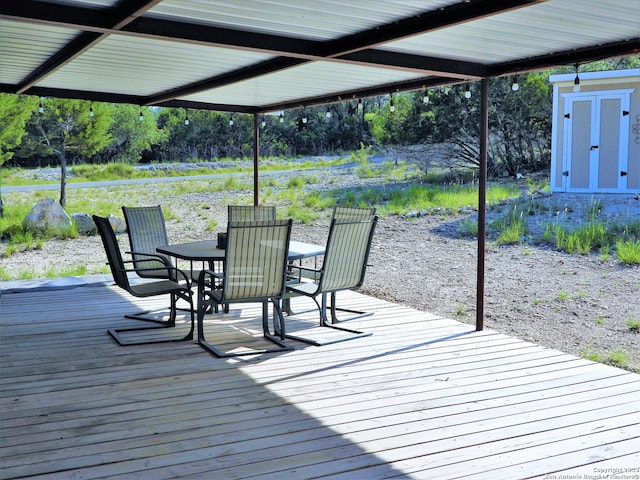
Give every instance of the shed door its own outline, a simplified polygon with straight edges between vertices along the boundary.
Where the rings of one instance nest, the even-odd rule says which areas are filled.
[[[629,96],[624,94],[602,94],[598,95],[579,94],[569,96],[565,99],[566,125],[564,142],[563,177],[563,190],[573,192],[618,192],[627,190],[628,141],[625,135],[628,113]]]

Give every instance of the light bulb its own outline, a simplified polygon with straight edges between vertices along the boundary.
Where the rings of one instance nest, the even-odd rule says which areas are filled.
[[[331,118],[332,115],[330,111],[327,111],[326,114],[326,118]]]
[[[512,91],[514,91],[514,92],[519,90],[519,85],[517,81],[514,81],[511,87]]]
[[[92,106],[90,108],[89,115],[90,117],[94,117],[94,112]]]
[[[308,120],[308,119],[306,116],[302,118],[302,122],[303,124],[307,124]]]

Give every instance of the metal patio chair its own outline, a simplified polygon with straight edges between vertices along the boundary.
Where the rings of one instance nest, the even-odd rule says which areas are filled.
[[[126,224],[131,250],[132,259],[136,262],[135,267],[141,269],[139,276],[143,278],[166,278],[166,270],[155,271],[151,268],[153,263],[157,266],[156,260],[150,261],[147,257],[148,254],[159,255],[165,258],[165,260],[174,266],[172,260],[167,256],[156,253],[156,247],[170,244],[169,243],[164,217],[161,207],[157,206],[135,207],[129,207],[123,206],[122,210]]]
[[[157,246],[165,246],[169,244],[165,221],[161,206],[129,207],[123,206],[122,211],[125,219],[131,252],[129,252],[136,261],[135,268],[139,270],[138,275],[143,278],[166,278],[166,270],[154,271],[149,262],[144,259],[149,254],[162,256],[173,267],[177,267],[170,256],[161,254],[156,251]],[[124,317],[146,321],[156,321],[151,315],[157,312],[148,310],[132,314],[128,314]],[[201,268],[194,270],[192,261],[190,270],[181,270],[190,278],[192,285],[197,279]],[[214,264],[209,264],[209,269],[214,269]]]
[[[228,223],[250,221],[265,221],[276,220],[276,206],[250,206],[228,205]]]
[[[376,207],[361,207],[339,206],[334,206],[331,219],[335,219],[333,218],[343,221],[350,221],[367,220],[374,217],[376,212]]]
[[[121,345],[133,345],[179,341],[193,339],[194,325],[194,314],[192,293],[190,280],[185,273],[171,265],[163,256],[152,254],[140,256],[143,260],[124,260],[119,247],[116,236],[108,219],[94,215],[93,219],[100,234],[113,278],[116,285],[136,297],[148,297],[162,295],[170,295],[169,319],[165,321],[155,320],[161,325],[150,327],[133,327],[118,329],[108,329],[109,334]],[[129,332],[161,329],[175,327],[176,323],[177,308],[176,306],[178,299],[182,299],[189,303],[190,307],[191,326],[189,332],[182,338],[153,339],[138,341],[128,341],[119,334],[123,332]],[[140,276],[141,272],[153,275],[161,275],[158,280],[135,284],[130,282],[129,275],[134,273]],[[142,261],[149,267],[140,269],[140,261]]]
[[[126,224],[130,247],[130,251],[137,274],[142,278],[168,278],[166,269],[155,270],[151,267],[159,265],[156,258],[149,260],[149,254],[165,258],[165,263],[175,267],[171,257],[155,252],[157,247],[169,244],[165,221],[161,206],[156,206],[130,207],[123,206],[122,210]],[[125,318],[164,323],[151,316],[159,311],[146,310],[133,314],[126,314]],[[188,276],[197,278],[197,273],[185,272]]]
[[[234,222],[229,224],[227,246],[225,250],[224,271],[220,273],[205,269],[199,276],[197,299],[198,343],[218,357],[227,357],[263,353],[287,351],[294,349],[284,342],[285,336],[284,320],[280,304],[285,291],[285,279],[292,219],[249,222]],[[273,348],[227,353],[207,341],[204,331],[204,316],[207,311],[220,305],[227,306],[234,303],[262,303],[262,328],[264,337],[278,346]],[[274,335],[271,333],[269,325],[269,301],[273,306]],[[211,289],[208,285],[221,283],[222,289]]]
[[[361,286],[364,280],[371,244],[378,217],[373,215],[370,219],[356,221],[332,219],[324,257],[321,268],[317,269],[289,265],[290,269],[299,269],[302,277],[312,278],[315,280],[287,284],[288,295],[302,295],[312,298],[318,307],[320,318],[320,326],[327,327],[346,332],[353,335],[326,342],[320,342],[312,339],[290,335],[286,337],[317,345],[337,342],[367,336],[372,334],[334,325],[339,321],[336,313],[338,309],[336,305],[336,292],[346,290],[356,290]],[[372,315],[372,312],[359,312],[357,316],[349,319]],[[328,307],[331,313],[331,324],[328,319],[327,312]],[[329,294],[332,300],[329,307],[327,300]],[[321,296],[321,303],[316,299]]]

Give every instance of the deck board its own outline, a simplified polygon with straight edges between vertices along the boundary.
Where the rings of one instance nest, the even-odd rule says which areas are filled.
[[[134,299],[112,286],[91,285],[65,290],[36,290],[0,296],[0,443],[0,478],[170,478],[369,479],[384,478],[427,479],[471,478],[486,479],[540,478],[563,471],[581,475],[593,474],[596,468],[640,467],[640,376],[552,350],[489,330],[475,332],[472,326],[355,293],[338,295],[344,306],[375,311],[374,315],[349,322],[347,326],[374,333],[368,337],[314,348],[294,341],[295,351],[230,359],[216,359],[191,341],[162,344],[120,347],[106,334],[107,328],[141,325],[123,314],[166,306],[166,299]],[[211,341],[232,349],[260,342],[260,305],[234,305],[229,315],[207,316],[207,335]],[[315,311],[288,320],[289,329],[314,327],[306,333],[320,335]],[[180,320],[176,333],[187,329],[186,319]]]

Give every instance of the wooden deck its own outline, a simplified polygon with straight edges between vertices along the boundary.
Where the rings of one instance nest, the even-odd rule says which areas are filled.
[[[560,478],[558,472],[591,479],[605,469],[631,469],[624,478],[640,478],[640,376],[544,348],[492,331],[476,332],[468,325],[353,293],[340,295],[341,304],[375,310],[375,315],[348,324],[374,333],[370,337],[318,347],[297,344],[296,351],[218,360],[190,341],[170,344],[120,347],[106,334],[106,328],[140,324],[121,316],[138,308],[163,306],[167,300],[134,300],[112,286],[99,285],[60,290],[2,294],[0,298],[1,381],[0,478],[164,479],[178,477],[216,479],[439,479],[470,478],[475,479]],[[246,306],[218,320],[209,316],[207,328],[214,343],[249,339],[256,331],[259,306]]]

